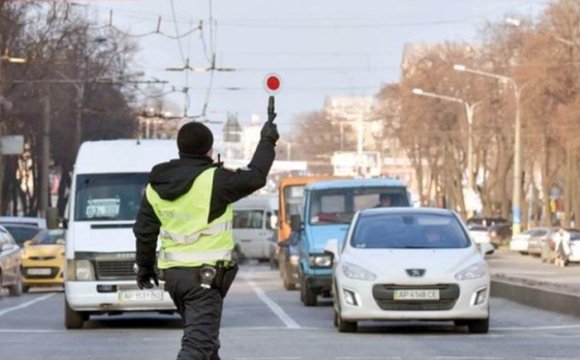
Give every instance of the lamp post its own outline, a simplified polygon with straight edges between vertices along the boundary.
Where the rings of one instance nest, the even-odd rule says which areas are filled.
[[[475,108],[482,102],[480,101],[471,104],[463,99],[459,98],[431,93],[415,87],[412,91],[413,95],[429,97],[461,104],[464,106],[468,128],[468,144],[467,155],[468,187],[470,194],[475,193],[475,180],[474,157],[473,130],[473,119]]]
[[[522,128],[521,121],[521,108],[520,104],[521,92],[524,87],[519,87],[515,80],[507,76],[500,75],[473,69],[467,68],[465,65],[457,64],[452,67],[456,71],[469,73],[480,76],[491,78],[505,82],[511,85],[514,92],[515,104],[516,108],[515,113],[514,155],[514,175],[513,186],[512,209],[512,231],[515,236],[521,232],[521,196],[522,189],[521,185],[522,179],[522,159],[521,132]]]

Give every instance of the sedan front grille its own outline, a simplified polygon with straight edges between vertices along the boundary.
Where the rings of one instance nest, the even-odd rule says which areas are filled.
[[[97,280],[131,280],[135,279],[135,273],[134,268],[135,260],[96,260],[96,274]]]
[[[382,310],[395,311],[439,311],[452,309],[455,305],[460,294],[459,286],[455,284],[414,285],[378,284],[373,287],[373,296],[378,305]],[[395,290],[412,290],[439,290],[439,300],[394,300]]]

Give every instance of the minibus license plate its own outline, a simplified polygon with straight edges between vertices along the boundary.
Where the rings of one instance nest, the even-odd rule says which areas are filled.
[[[424,300],[435,301],[440,299],[440,295],[439,290],[433,289],[426,290],[420,289],[410,289],[406,290],[395,290],[394,295],[394,300]]]
[[[131,291],[119,291],[119,302],[137,302],[158,301],[163,301],[163,291],[159,290],[135,290]]]

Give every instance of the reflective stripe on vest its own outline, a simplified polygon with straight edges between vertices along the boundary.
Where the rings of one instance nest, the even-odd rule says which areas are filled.
[[[195,233],[194,234],[184,235],[173,233],[165,229],[161,229],[159,236],[162,238],[167,238],[177,243],[182,244],[191,244],[195,242],[203,235],[217,235],[221,233],[232,229],[232,221],[227,221],[223,222],[214,224],[208,228]]]
[[[229,250],[225,251],[196,252],[181,253],[183,252],[170,252],[160,251],[159,256],[159,260],[166,261],[183,263],[194,262],[207,263],[218,260],[231,261],[232,259],[232,251]]]
[[[227,206],[223,214],[208,224],[210,210],[214,176],[216,168],[212,167],[202,172],[193,182],[189,191],[175,199],[169,200],[161,198],[151,185],[147,185],[146,196],[161,224],[159,234],[161,249],[158,259],[158,268],[163,269],[174,267],[193,267],[205,264],[213,265],[220,260],[230,260],[234,244],[232,225],[233,211],[231,204]]]

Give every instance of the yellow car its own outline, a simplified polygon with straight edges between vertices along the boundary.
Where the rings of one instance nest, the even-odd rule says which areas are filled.
[[[64,281],[63,277],[63,273],[65,262],[64,230],[60,229],[48,230],[40,230],[31,240],[25,242],[22,254],[22,265],[23,291],[27,292],[31,286],[48,286],[63,285]]]

